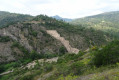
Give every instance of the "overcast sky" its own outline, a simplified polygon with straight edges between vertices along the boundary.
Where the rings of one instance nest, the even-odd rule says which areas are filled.
[[[105,12],[114,11],[119,10],[119,0],[0,0],[0,11],[8,11],[10,12],[21,13],[33,15],[45,14],[49,16],[59,15],[59,16],[67,18],[78,18],[86,16],[93,15]]]

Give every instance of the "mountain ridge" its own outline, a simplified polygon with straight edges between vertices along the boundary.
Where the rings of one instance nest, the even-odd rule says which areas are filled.
[[[27,21],[32,19],[33,17],[33,16],[25,14],[12,13],[4,11],[0,11],[0,28],[7,26],[11,24],[13,24],[19,22]]]
[[[84,25],[88,25],[85,27],[89,28],[90,28],[90,27],[94,29],[103,31],[109,33],[111,35],[116,36],[114,37],[119,37],[118,35],[119,31],[119,27],[118,24],[119,26],[118,20],[119,22],[119,11],[115,11],[111,12],[108,12],[96,15],[92,16],[88,16],[88,17],[81,18],[74,20],[71,22],[69,23],[76,25],[82,25],[80,24]]]
[[[50,16],[58,20],[62,20],[68,22],[70,22],[74,19],[64,18],[63,18],[57,15],[53,16]]]

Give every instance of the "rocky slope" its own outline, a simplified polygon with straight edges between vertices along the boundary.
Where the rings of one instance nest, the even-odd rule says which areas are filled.
[[[78,53],[79,50],[85,50],[89,48],[91,46],[97,45],[98,46],[106,43],[107,38],[111,39],[111,37],[107,35],[100,31],[96,31],[91,29],[86,29],[81,26],[74,26],[67,23],[60,21],[56,21],[58,20],[45,16],[41,15],[36,17],[31,21],[23,22],[19,22],[15,24],[9,25],[8,27],[2,28],[0,30],[0,51],[0,62],[6,62],[11,61],[18,60],[26,55],[26,58],[32,51],[36,51],[37,53],[42,55],[47,54],[60,54],[68,52],[71,53]]]
[[[38,52],[39,54],[46,53],[59,53],[59,50],[61,46],[63,46],[59,41],[55,40],[45,32],[45,28],[41,26],[36,25],[38,24],[34,24],[31,26],[23,27],[26,25],[24,24],[14,24],[16,25],[12,25],[8,27],[1,29],[0,30],[0,36],[9,36],[10,40],[11,41],[5,42],[0,42],[1,46],[0,47],[0,62],[12,61],[18,59],[18,57],[24,55],[24,52],[21,50],[20,50],[18,46],[14,47],[11,46],[16,42],[17,42],[27,50],[29,51],[27,52],[30,52],[34,50]],[[32,34],[33,31],[37,33],[37,36]],[[31,30],[28,29],[32,28],[31,29]]]

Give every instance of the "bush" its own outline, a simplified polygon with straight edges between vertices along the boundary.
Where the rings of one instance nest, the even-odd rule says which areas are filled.
[[[71,72],[75,75],[81,74],[83,70],[81,69],[84,68],[85,64],[84,66],[83,62],[78,61],[76,62],[71,65]]]
[[[44,66],[44,70],[45,72],[49,72],[53,70],[53,65],[51,64],[46,63]]]
[[[59,57],[57,61],[57,63],[62,63],[66,62],[64,58],[63,57]]]
[[[65,63],[60,63],[62,64],[57,65],[57,73],[55,74],[60,75],[66,76],[66,75],[70,74],[70,70],[71,72],[69,65],[68,65]]]
[[[59,57],[57,62],[60,63],[65,63],[71,60],[74,60],[74,56],[75,58],[76,54],[70,54],[66,53],[68,54],[63,55],[65,56]]]
[[[4,66],[2,65],[0,65],[0,73],[4,72],[5,70]]]
[[[33,80],[33,75],[26,75],[24,76],[19,80]]]
[[[17,61],[18,62],[14,62],[4,63],[0,65],[0,73],[1,73],[9,69],[14,69],[12,68],[20,67],[20,63]]]
[[[32,59],[20,59],[20,62],[24,65],[25,65],[32,61]]]
[[[37,36],[38,33],[34,31],[33,30],[30,34],[34,36],[34,37],[38,37]]]
[[[37,53],[37,52],[33,50],[29,55],[29,58],[33,60],[37,59],[42,58],[42,55]]]
[[[78,54],[70,54],[68,53],[63,56],[64,57],[59,57],[57,62],[60,63],[66,62],[65,63],[71,60],[77,61],[83,58],[80,57],[83,56],[85,53],[81,51],[80,50]]]
[[[60,46],[59,53],[60,51],[60,55],[62,55],[66,53],[67,52],[66,48],[62,46],[61,48]]]
[[[71,74],[65,77],[61,75],[57,80],[75,80],[79,77]]]
[[[106,65],[110,64],[114,64],[118,62],[119,62],[119,41],[115,40],[117,41],[113,41],[103,48],[98,50],[93,53],[93,57],[94,56],[92,60],[92,63],[97,66]]]
[[[52,58],[57,56],[57,54],[54,54],[52,53],[47,52],[41,55],[43,55],[43,58]]]
[[[0,42],[6,42],[10,41],[10,40],[9,36],[0,36]]]

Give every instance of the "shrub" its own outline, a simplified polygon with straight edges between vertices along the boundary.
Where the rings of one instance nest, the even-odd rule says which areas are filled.
[[[57,61],[57,63],[61,63],[65,62],[65,59],[63,57],[59,57]]]
[[[37,37],[37,34],[39,34],[35,31],[31,31],[33,32],[29,33],[35,37]]]
[[[43,58],[52,58],[57,56],[57,54],[49,53],[51,52],[47,52],[43,54]]]
[[[65,63],[71,60],[74,60],[74,56],[77,54],[68,54],[68,53],[63,56],[57,59],[59,60],[56,62],[60,63],[64,63],[65,61]]]
[[[74,55],[76,54],[66,54],[62,57],[59,57],[57,63],[66,63],[71,60],[74,60]]]
[[[71,71],[69,66],[65,63],[60,63],[62,64],[57,65],[57,75],[61,75],[65,76],[71,73],[69,72]]]
[[[10,41],[10,40],[9,36],[0,36],[0,42],[6,42]]]
[[[34,60],[37,59],[42,58],[42,56],[35,51],[33,50],[29,55],[30,59]]]
[[[27,64],[33,60],[31,59],[22,59],[20,60],[23,65]]]
[[[70,66],[72,68],[70,69],[73,74],[76,75],[81,74],[83,70],[81,69],[83,69],[85,65],[84,66],[83,62],[78,61],[74,63]]]
[[[97,50],[99,48],[96,46],[94,46],[90,49],[93,50]]]
[[[19,80],[33,80],[33,75],[26,75],[24,76]]]
[[[119,41],[115,40],[117,41],[113,41],[107,45],[105,47],[94,52],[93,55],[94,56],[92,60],[92,63],[97,66],[106,65],[110,64],[114,64],[118,62],[119,62]]]
[[[75,58],[78,58],[84,55],[86,53],[82,51],[79,51],[77,55],[75,55]]]
[[[51,64],[46,63],[44,67],[44,71],[47,72],[51,71],[52,69],[53,71],[53,65]]]
[[[66,48],[62,46],[61,48],[60,46],[59,53],[60,51],[60,55],[62,55],[66,53],[67,52]]]
[[[5,76],[0,76],[0,80],[8,80],[10,76],[8,75],[3,75]]]
[[[72,75],[71,74],[65,77],[61,75],[57,80],[74,80],[78,78],[78,76]]]
[[[83,56],[85,53],[81,51],[80,50],[78,54],[68,54],[68,53],[63,56],[64,57],[59,57],[57,62],[60,63],[67,62],[71,60],[75,60],[76,61],[82,58],[80,57]]]
[[[4,72],[5,70],[6,69],[2,66],[4,65],[0,65],[0,73]]]

